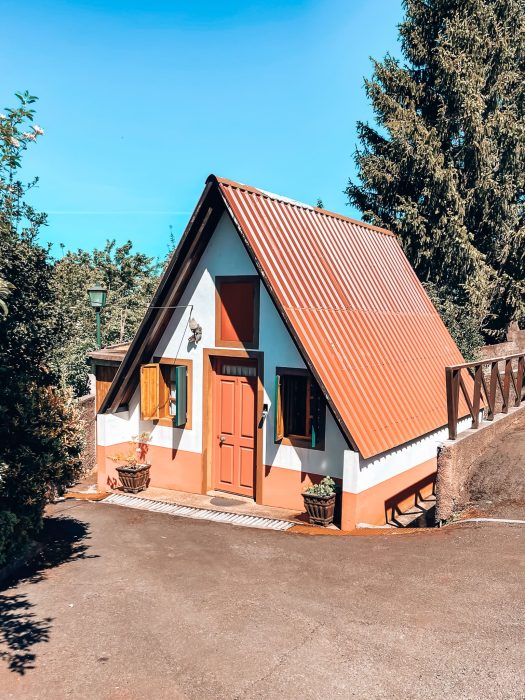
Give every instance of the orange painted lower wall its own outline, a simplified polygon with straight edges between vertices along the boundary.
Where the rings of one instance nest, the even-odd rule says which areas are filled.
[[[265,466],[265,477],[263,483],[263,487],[262,504],[270,506],[288,508],[294,510],[304,510],[304,504],[302,496],[303,491],[313,483],[318,483],[324,476],[279,467],[269,466]],[[340,485],[340,480],[334,480]]]
[[[354,529],[359,523],[384,524],[396,509],[403,510],[414,503],[415,494],[426,495],[432,491],[437,464],[434,458],[357,494],[342,492],[341,527],[345,530]],[[151,463],[150,486],[194,493],[202,493],[202,454],[149,445],[147,460]],[[323,476],[279,467],[265,466],[261,503],[265,505],[286,508],[293,510],[304,510],[302,494],[308,486],[321,480]],[[98,486],[100,492],[118,485],[117,464],[108,457],[127,453],[129,446],[125,443],[106,447],[97,446]]]
[[[351,530],[361,523],[376,525],[386,524],[387,519],[391,517],[393,509],[402,511],[414,503],[416,494],[423,496],[429,495],[432,491],[437,467],[437,458],[433,458],[427,461],[378,484],[357,494],[342,492],[342,518],[341,527],[345,530]]]
[[[150,475],[150,486],[194,493],[202,493],[202,454],[151,445],[148,445],[147,460],[151,464]],[[128,453],[129,446],[125,443],[105,447],[97,446],[98,484],[99,491],[105,490],[110,486],[116,486],[118,482],[118,475],[116,471],[117,462],[112,461],[109,456]]]

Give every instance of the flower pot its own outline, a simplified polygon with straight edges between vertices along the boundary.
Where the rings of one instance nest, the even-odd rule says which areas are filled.
[[[313,524],[320,525],[325,527],[333,523],[336,495],[335,493],[329,496],[322,496],[305,493],[303,493],[304,504],[309,517],[310,522]]]
[[[123,491],[130,493],[137,493],[144,490],[146,488],[149,481],[150,464],[142,464],[141,465],[127,466],[120,466],[116,467],[122,487]]]

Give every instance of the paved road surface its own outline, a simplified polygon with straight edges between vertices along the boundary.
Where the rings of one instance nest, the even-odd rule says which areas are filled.
[[[158,698],[300,700],[334,698],[393,699],[525,698],[525,527],[492,525],[458,527],[410,535],[359,537],[312,537],[246,529],[85,502],[62,503],[47,528],[48,555],[23,579],[0,595],[0,698],[111,700]]]

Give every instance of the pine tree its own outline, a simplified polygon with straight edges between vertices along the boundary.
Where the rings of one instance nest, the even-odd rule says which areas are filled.
[[[355,156],[360,182],[349,182],[346,194],[367,220],[397,233],[421,281],[431,283],[440,297],[459,306],[458,314],[474,315],[485,335],[501,338],[509,321],[525,319],[525,0],[405,0],[406,17],[399,27],[404,64],[389,55],[381,62],[374,62],[373,79],[365,81],[365,88],[375,113],[377,128],[361,122],[357,125],[360,144]]]

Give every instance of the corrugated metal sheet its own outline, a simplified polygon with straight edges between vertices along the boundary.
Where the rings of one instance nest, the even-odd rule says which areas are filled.
[[[129,348],[130,343],[120,343],[114,345],[105,347],[87,354],[88,357],[96,361],[97,360],[122,362]]]
[[[390,232],[217,177],[226,203],[260,266],[275,300],[281,307],[298,341],[330,398],[335,412],[346,427],[361,454],[367,458],[421,436],[447,424],[445,366],[461,363],[463,358],[422,287],[395,237]]]

